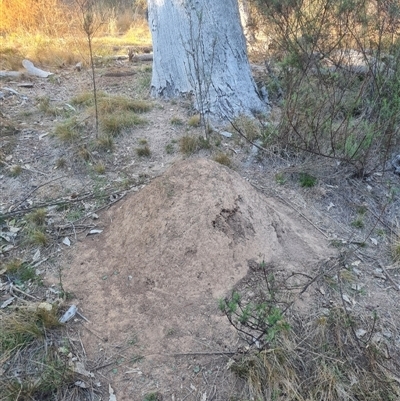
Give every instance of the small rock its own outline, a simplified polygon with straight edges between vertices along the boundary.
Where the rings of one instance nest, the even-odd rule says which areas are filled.
[[[357,329],[355,333],[357,337],[358,338],[362,338],[367,332],[366,330],[362,329],[358,329],[358,331]]]
[[[348,295],[344,294],[343,293],[342,298],[343,300],[351,305],[353,304],[352,300],[351,299]]]
[[[92,229],[92,231],[91,229],[87,235],[92,235],[99,234],[103,232],[103,230],[97,229]]]
[[[73,384],[76,386],[84,389],[88,388],[88,386],[85,382],[81,381],[77,381]]]
[[[320,311],[322,315],[327,317],[328,316],[330,315],[330,310],[327,308],[321,308]]]
[[[377,278],[381,279],[386,280],[386,277],[383,273],[382,269],[377,268],[377,269],[374,270],[374,277]]]

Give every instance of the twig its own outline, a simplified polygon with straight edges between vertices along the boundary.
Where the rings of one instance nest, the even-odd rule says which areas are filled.
[[[295,211],[310,224],[326,238],[329,238],[329,236],[324,232],[310,220],[301,212],[289,202],[285,199],[275,192],[274,195],[276,197],[279,199]],[[250,182],[252,186],[261,191],[263,191],[264,190],[253,183]]]
[[[387,271],[387,270],[384,266],[380,261],[377,261],[378,264],[385,274],[386,276],[391,282],[395,287],[396,291],[400,291],[400,285],[394,281]]]
[[[66,176],[68,175],[63,175],[65,176],[58,177],[44,183],[35,187],[35,189],[34,189],[25,196],[26,197],[14,206],[14,209],[21,205],[23,203],[36,191],[40,188],[44,186],[49,184],[50,183],[60,179],[68,177]]]
[[[243,133],[239,127],[233,123],[234,122],[228,119],[229,122],[232,126],[235,131],[244,139],[253,146],[257,148],[257,149],[270,154],[274,157],[275,157],[287,163],[287,160],[284,159],[268,149],[265,148],[259,145],[247,138],[245,134],[243,134]]]
[[[328,272],[332,270],[338,266],[338,265],[336,262],[334,265],[327,270],[325,272],[325,270],[318,274],[313,278],[305,285],[303,289],[299,294],[300,295],[304,293],[312,283],[313,283],[319,278],[324,275]]]
[[[116,191],[99,196],[92,193],[88,193],[79,198],[71,199],[63,199],[65,200],[58,199],[48,202],[36,205],[26,209],[13,211],[6,213],[2,214],[0,213],[1,218],[5,219],[13,217],[22,214],[26,214],[36,209],[51,206],[65,205],[67,204],[79,202],[84,200],[93,199],[102,199],[107,198],[113,195],[119,195],[125,191]],[[119,198],[116,200],[111,203],[115,203]]]
[[[39,300],[39,299],[21,290],[12,283],[10,283],[10,291],[12,294],[13,290],[15,290],[20,293],[30,298],[35,300]]]
[[[400,269],[400,265],[394,264],[392,265],[391,265],[387,267],[386,266],[386,270],[391,270]]]
[[[92,334],[102,341],[105,342],[106,340],[98,335],[87,327],[87,326],[83,324],[83,327]]]
[[[193,394],[193,391],[190,391],[189,394],[188,394],[181,400],[184,401],[189,397],[189,396]]]
[[[76,311],[76,314],[85,320],[86,322],[91,323],[85,316],[78,311]]]

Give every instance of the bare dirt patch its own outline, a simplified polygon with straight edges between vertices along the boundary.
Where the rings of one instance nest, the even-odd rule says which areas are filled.
[[[176,164],[140,192],[125,199],[102,216],[105,225],[103,233],[96,237],[87,239],[74,248],[74,256],[62,272],[64,289],[73,291],[79,302],[79,306],[95,331],[108,341],[99,343],[98,338],[84,331],[82,337],[89,352],[94,355],[101,348],[112,347],[125,341],[128,333],[136,334],[144,359],[139,365],[141,373],[139,381],[136,373],[125,374],[129,366],[122,367],[115,376],[118,400],[141,400],[146,392],[157,389],[169,399],[182,399],[190,393],[192,399],[210,391],[210,384],[204,379],[197,377],[195,383],[184,379],[188,373],[186,364],[178,364],[175,357],[183,353],[211,353],[210,359],[202,362],[209,365],[219,352],[234,352],[239,338],[218,310],[218,298],[224,297],[249,271],[249,263],[255,259],[278,265],[288,272],[312,269],[322,259],[332,253],[318,233],[304,227],[284,205],[259,193],[235,172],[214,162],[203,159],[196,159]],[[217,390],[220,399],[234,394],[225,388]],[[124,385],[123,380],[128,378],[133,382]],[[196,391],[189,387],[194,384]]]

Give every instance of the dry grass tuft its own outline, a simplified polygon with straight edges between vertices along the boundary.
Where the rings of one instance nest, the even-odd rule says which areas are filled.
[[[111,135],[108,135],[104,134],[99,137],[96,144],[98,149],[106,151],[111,151],[114,149],[115,145],[113,138]]]
[[[122,131],[124,129],[139,125],[144,125],[146,122],[146,120],[132,113],[127,113],[122,112],[115,114],[105,114],[100,117],[100,125],[102,130],[105,135],[114,136],[119,135]]]
[[[151,153],[149,146],[146,144],[145,144],[140,147],[136,148],[136,152],[139,157],[150,157]]]
[[[83,131],[84,127],[76,118],[70,118],[57,125],[55,128],[54,135],[62,141],[68,142],[72,142],[80,138]]]
[[[102,162],[97,162],[93,167],[94,171],[98,174],[103,175],[105,173],[106,169],[105,164]]]
[[[180,138],[179,143],[180,150],[183,154],[188,155],[192,154],[196,152],[198,148],[198,140],[196,137],[188,136],[188,135]]]
[[[223,152],[219,153],[215,156],[214,156],[213,160],[219,163],[228,167],[231,167],[232,163],[232,161],[230,157],[225,153],[221,153]]]
[[[173,116],[170,121],[171,125],[180,126],[184,124],[183,120],[180,118],[176,116]]]
[[[259,123],[253,118],[251,118],[247,116],[239,116],[234,120],[233,124],[235,128],[236,129],[240,131],[250,142],[253,142],[261,136],[261,128]]]
[[[181,137],[179,141],[179,147],[181,152],[186,155],[190,155],[200,150],[201,149],[210,149],[211,146],[208,140],[205,139],[201,136],[196,137],[187,135],[182,137]]]
[[[28,242],[33,245],[40,246],[44,247],[44,246],[48,245],[49,241],[49,237],[48,236],[43,230],[39,229],[34,229],[28,233]]]
[[[11,166],[9,170],[11,176],[13,177],[17,177],[22,173],[23,169],[21,165],[15,164]]]
[[[93,106],[94,102],[94,98],[93,91],[89,91],[91,92],[83,92],[79,94],[72,98],[70,103],[75,106],[82,106],[86,107]],[[105,92],[101,91],[97,91],[96,94],[97,99],[100,99],[108,95]]]
[[[151,109],[151,105],[147,102],[142,100],[138,100],[132,99],[122,96],[104,96],[99,99],[99,113],[104,114],[109,114],[113,113],[126,112],[143,113],[148,111]]]
[[[47,214],[46,210],[41,208],[42,209],[37,209],[27,215],[27,219],[28,221],[36,226],[43,226],[45,223],[46,216]]]
[[[188,121],[188,125],[191,127],[199,127],[200,125],[201,117],[200,119],[200,114],[196,114],[196,115],[191,116]]]

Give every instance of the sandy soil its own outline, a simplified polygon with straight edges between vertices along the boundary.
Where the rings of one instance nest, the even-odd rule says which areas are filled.
[[[1,82],[4,119],[13,121],[17,129],[0,137],[5,164],[0,171],[1,207],[3,213],[56,199],[75,199],[99,189],[115,193],[111,206],[97,212],[98,204],[92,199],[80,201],[86,218],[81,226],[70,224],[61,229],[65,213],[49,207],[49,229],[57,232],[55,239],[41,254],[52,258],[40,265],[40,272],[49,284],[58,285],[58,272],[61,268],[63,288],[76,296],[68,303],[75,303],[87,321],[78,316],[69,325],[82,339],[87,355],[87,368],[93,367],[103,383],[111,383],[118,400],[143,400],[145,394],[156,393],[159,400],[226,400],[240,393],[241,384],[227,369],[228,360],[244,343],[218,309],[218,301],[244,280],[257,289],[257,281],[252,278],[251,264],[263,261],[274,265],[282,275],[298,272],[313,275],[320,263],[339,252],[347,254],[346,263],[363,291],[352,294],[352,310],[379,309],[392,338],[400,340],[398,329],[398,267],[391,266],[390,279],[381,266],[388,266],[388,236],[379,236],[378,231],[383,229],[400,214],[398,199],[386,206],[381,215],[379,205],[386,190],[379,175],[362,182],[338,177],[337,170],[328,176],[317,160],[311,165],[296,159],[284,161],[277,155],[261,158],[255,148],[234,137],[230,139],[215,134],[220,142],[219,148],[230,155],[233,165],[231,170],[212,161],[214,151],[204,150],[186,159],[178,152],[177,140],[184,135],[200,135],[201,131],[186,124],[191,112],[187,103],[154,101],[152,110],[146,114],[147,125],[126,131],[116,139],[115,151],[104,154],[93,152],[93,160],[86,163],[79,158],[73,145],[63,143],[49,135],[62,117],[50,117],[37,108],[40,97],[47,96],[55,107],[66,108],[73,96],[90,89],[90,76],[64,67],[51,79],[27,78],[32,88],[18,86],[20,81]],[[115,62],[99,69],[99,89],[112,93],[146,98],[145,84],[149,74],[144,66]],[[322,294],[312,287],[296,300],[299,310],[306,311],[329,303],[329,294]],[[315,187],[308,189],[300,188],[297,179],[299,171],[311,169],[320,179]],[[357,230],[349,224],[357,215],[360,205],[366,205],[365,230]],[[11,252],[30,261],[38,250],[36,246],[12,249]],[[135,150],[143,138],[149,142],[151,158],[138,158]],[[106,171],[101,178],[93,174],[92,166],[98,159],[105,163]],[[134,70],[133,77],[107,76],[107,71]],[[21,175],[13,178],[9,173],[15,163],[24,167]],[[282,186],[276,179],[276,173],[284,173],[288,181]],[[394,188],[399,186],[397,175],[387,175]],[[56,163],[61,157],[66,159],[66,166],[61,170]],[[118,186],[124,179],[130,182],[128,191]],[[103,230],[100,234],[87,236],[88,231],[95,228]],[[171,125],[172,118],[182,119],[183,125]],[[361,241],[367,242],[367,248],[360,249],[357,245]],[[71,240],[71,248],[62,243],[65,237]],[[340,250],[331,246],[333,240],[341,245]],[[171,145],[173,152],[166,152],[166,145]]]
[[[205,353],[234,352],[238,339],[226,319],[218,310],[218,299],[225,296],[248,273],[251,260],[265,261],[285,268],[287,272],[301,270],[307,265],[310,269],[321,259],[332,253],[318,233],[302,225],[289,209],[273,199],[264,197],[235,172],[214,162],[203,159],[195,159],[178,163],[138,193],[129,197],[103,215],[102,220],[107,223],[102,234],[75,247],[71,263],[63,271],[64,286],[76,294],[83,312],[99,333],[114,345],[123,342],[129,333],[136,333],[145,359],[140,363],[141,380],[133,380],[137,373],[131,375],[132,382],[117,394],[121,400],[141,400],[151,385],[160,389],[167,399],[182,399],[187,395],[189,382],[181,381],[187,373],[187,367],[177,364],[176,355],[183,353]],[[91,354],[106,346],[90,334],[85,333],[83,339]],[[194,384],[196,391],[189,389],[192,396],[209,393],[210,389],[206,380],[198,377]],[[218,391],[219,399],[226,399],[235,394],[226,394],[227,387]],[[122,368],[115,380],[125,378]]]

